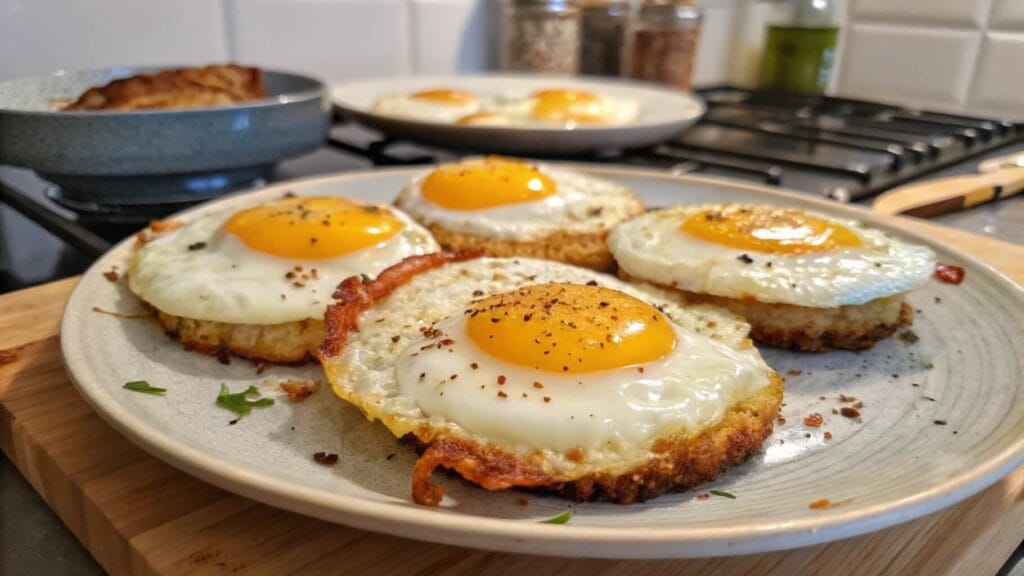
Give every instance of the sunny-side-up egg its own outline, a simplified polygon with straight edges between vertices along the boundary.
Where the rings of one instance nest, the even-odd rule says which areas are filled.
[[[907,292],[923,285],[933,273],[936,255],[926,247],[908,243],[854,221],[836,219],[800,209],[738,204],[675,207],[651,212],[615,227],[607,243],[622,271],[636,278],[686,291],[738,299],[821,308],[863,304],[876,299]]]
[[[468,158],[460,162],[441,165],[416,177],[403,189],[395,204],[424,224],[442,226],[445,230],[498,239],[519,240],[543,238],[558,232],[590,232],[607,229],[627,218],[643,212],[644,206],[630,189],[608,181],[550,165],[533,163],[511,158],[490,156]]]
[[[639,104],[634,100],[609,96],[583,90],[569,89],[550,89],[538,91],[526,97],[510,97],[504,98],[494,104],[491,111],[501,114],[513,125],[555,125],[571,127],[580,126],[619,125],[631,122],[637,118],[639,113]]]
[[[320,357],[337,395],[359,407],[371,420],[380,419],[398,438],[412,433],[426,450],[414,473],[414,497],[419,503],[435,504],[439,495],[426,484],[435,466],[451,468],[488,490],[516,486],[561,488],[574,483],[574,498],[598,497],[626,503],[652,496],[676,486],[693,484],[714,475],[728,460],[712,446],[688,452],[686,442],[718,425],[724,434],[746,434],[737,451],[755,450],[769,431],[781,397],[781,384],[746,338],[749,325],[717,307],[680,307],[656,289],[631,285],[610,276],[554,262],[528,259],[483,258],[448,264],[419,274],[358,316],[357,326],[340,349]],[[688,459],[698,454],[707,460],[693,472]],[[729,419],[743,403],[743,425]],[[515,466],[513,477],[502,474]]]
[[[445,123],[454,123],[465,117],[471,117],[481,111],[481,102],[478,96],[469,92],[444,88],[420,91],[410,94],[386,96],[379,99],[373,106],[374,113],[426,122]]]
[[[288,197],[239,210],[225,210],[200,216],[171,231],[153,237],[134,252],[129,269],[129,289],[161,312],[190,319],[237,324],[276,324],[321,318],[334,288],[341,279],[354,274],[375,275],[384,268],[408,256],[436,251],[439,247],[428,232],[405,215],[390,207],[337,197]]]

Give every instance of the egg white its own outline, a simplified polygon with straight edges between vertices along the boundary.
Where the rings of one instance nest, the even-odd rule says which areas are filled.
[[[540,451],[555,470],[576,467],[564,454],[575,448],[585,449],[587,464],[608,470],[627,467],[647,458],[654,439],[715,423],[738,401],[750,397],[768,384],[771,372],[755,349],[745,341],[749,326],[732,314],[715,307],[680,307],[659,289],[628,284],[613,277],[558,263],[540,260],[487,258],[447,265],[417,276],[373,307],[359,314],[358,331],[351,333],[341,354],[323,363],[337,394],[360,408],[371,419],[381,419],[398,438],[424,426],[444,429],[482,443],[530,454]],[[465,334],[464,311],[477,299],[530,285],[554,282],[585,283],[594,281],[659,306],[671,320],[678,340],[674,351],[646,365],[642,374],[634,367],[597,373],[565,375],[539,371],[497,360],[475,346]],[[455,343],[437,348],[438,338],[451,338]],[[544,389],[533,388],[533,381],[543,381]],[[498,375],[506,376],[505,385],[497,385]],[[496,395],[501,388],[508,398]]]
[[[475,210],[454,210],[440,206],[424,198],[421,187],[430,171],[418,174],[402,191],[394,204],[424,224],[440,226],[447,230],[497,239],[518,240],[537,240],[558,232],[582,233],[603,231],[624,220],[642,212],[644,206],[630,189],[605,180],[540,163],[536,168],[555,182],[556,193],[538,200]]]
[[[538,99],[532,96],[522,97],[505,96],[497,99],[494,103],[487,106],[488,110],[500,113],[508,118],[511,125],[516,126],[562,126],[568,124],[564,121],[554,120],[547,120],[534,117],[533,111]],[[568,123],[574,126],[614,126],[630,123],[639,116],[640,106],[635,100],[616,98],[598,94],[600,107],[604,113],[604,119],[601,123],[589,124]]]
[[[356,274],[374,275],[405,257],[437,251],[439,247],[431,234],[400,211],[382,205],[404,223],[403,228],[392,237],[378,244],[331,259],[315,260],[287,259],[254,251],[233,235],[224,232],[221,227],[236,211],[227,210],[201,216],[179,228],[151,239],[133,253],[128,270],[128,286],[136,295],[165,313],[193,319],[228,323],[268,325],[322,317],[335,286],[344,278]],[[315,268],[317,278],[310,277],[309,271]],[[286,278],[288,271],[295,272],[295,278]],[[206,243],[202,248],[189,249],[201,243]],[[301,273],[295,271],[296,265],[304,268]]]
[[[442,123],[454,123],[461,118],[479,112],[483,107],[479,100],[469,103],[455,103],[413,98],[409,95],[395,95],[393,96],[386,96],[378,100],[373,107],[374,112],[386,115],[420,121]]]
[[[801,254],[775,254],[732,248],[696,238],[679,230],[684,220],[694,213],[723,206],[680,206],[647,213],[615,227],[608,238],[608,245],[621,270],[635,278],[692,292],[739,299],[752,296],[760,302],[790,304],[808,307],[829,308],[845,305],[860,305],[876,299],[903,293],[921,287],[931,275],[935,264],[935,254],[926,247],[907,243],[854,221],[830,219],[845,225],[862,240],[864,246]],[[817,217],[831,219],[827,216],[807,212]]]

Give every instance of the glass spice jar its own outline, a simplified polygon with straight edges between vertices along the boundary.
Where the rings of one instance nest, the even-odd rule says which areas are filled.
[[[580,45],[579,70],[581,74],[612,76],[619,76],[622,72],[622,60],[631,3],[627,0],[584,0],[581,7],[580,26]]]
[[[503,28],[504,44],[502,54],[502,66],[505,70],[570,75],[578,73],[579,63],[580,12],[577,0],[505,0]]]
[[[646,0],[640,7],[637,19],[631,27],[628,54],[628,77],[670,85],[683,90],[690,90],[698,38],[702,17],[701,11],[688,0]]]

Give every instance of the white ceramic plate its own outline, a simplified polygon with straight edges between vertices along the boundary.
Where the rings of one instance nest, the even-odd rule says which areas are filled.
[[[318,367],[275,368],[259,376],[251,363],[236,360],[226,367],[214,359],[185,352],[148,319],[124,319],[93,311],[93,306],[124,313],[139,312],[139,303],[122,284],[108,282],[101,273],[124,263],[130,242],[119,245],[86,272],[66,306],[61,342],[69,374],[85,398],[107,422],[152,454],[206,481],[265,503],[332,521],[411,538],[520,553],[600,557],[687,557],[749,553],[809,545],[875,530],[941,509],[990,485],[1022,463],[1024,452],[1024,296],[1021,289],[988,267],[948,247],[908,234],[904,235],[935,248],[941,262],[965,266],[967,279],[958,287],[933,281],[908,299],[918,311],[913,329],[921,340],[913,344],[891,338],[862,353],[837,352],[818,355],[765,351],[766,360],[787,377],[783,423],[766,442],[764,453],[692,492],[666,495],[640,505],[578,504],[567,526],[537,523],[567,508],[564,500],[514,491],[490,493],[450,477],[442,480],[453,505],[438,509],[419,507],[410,501],[410,473],[415,454],[324,388],[302,404],[288,404],[266,379],[296,373],[320,377]],[[584,169],[634,188],[651,206],[716,201],[747,201],[804,207],[884,225],[867,211],[757,187],[614,168]],[[416,169],[356,173],[288,184],[221,200],[184,213],[183,218],[278,197],[285,191],[389,200]],[[214,405],[221,381],[236,391],[252,383],[279,402],[229,425],[234,415]],[[861,422],[831,414],[840,392],[863,400]],[[139,378],[170,390],[164,398],[122,390],[123,383]],[[340,454],[338,465],[324,468],[310,458],[318,450]],[[805,428],[801,418],[810,412],[822,412],[826,423],[820,428]],[[809,509],[809,503],[824,498],[840,505],[823,510]],[[711,489],[726,490],[737,498],[701,497]]]
[[[344,115],[397,139],[405,139],[452,149],[523,155],[567,155],[598,151],[644,147],[665,141],[681,132],[703,115],[705,107],[697,97],[678,91],[636,81],[549,76],[481,75],[401,78],[353,82],[333,87],[331,96],[337,110]],[[639,115],[633,122],[617,126],[578,126],[573,128],[525,126],[500,127],[468,126],[416,121],[378,114],[371,111],[375,103],[382,96],[407,94],[432,88],[451,88],[488,96],[524,97],[537,90],[557,88],[586,90],[616,98],[631,99],[639,104]]]

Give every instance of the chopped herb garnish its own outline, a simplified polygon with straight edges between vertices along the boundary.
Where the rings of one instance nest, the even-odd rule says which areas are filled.
[[[253,400],[246,398],[251,395],[259,395],[258,389],[254,386],[249,386],[246,390],[236,393],[231,393],[226,384],[222,383],[219,395],[216,400],[217,405],[236,413],[241,417],[248,415],[254,407],[265,407],[274,404],[274,400],[270,398],[257,398]]]
[[[153,387],[146,381],[141,380],[139,381],[132,381],[125,384],[122,388],[137,392],[155,395],[163,395],[167,392],[165,388]]]
[[[719,497],[723,497],[731,499],[736,499],[737,497],[729,492],[718,490],[709,490],[709,493]]]
[[[566,524],[571,519],[573,510],[569,509],[561,513],[545,520],[540,521],[539,523],[552,524]]]

